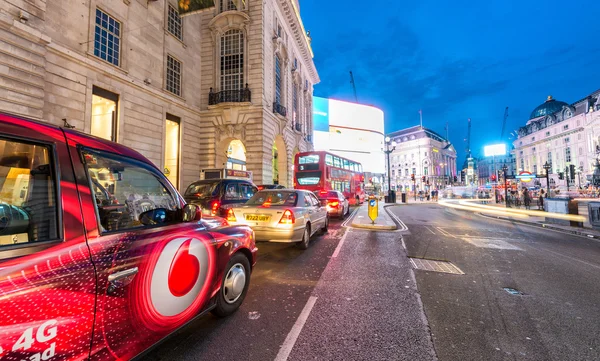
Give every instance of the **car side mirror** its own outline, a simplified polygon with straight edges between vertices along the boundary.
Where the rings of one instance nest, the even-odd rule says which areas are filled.
[[[167,209],[163,208],[158,208],[146,211],[140,214],[139,221],[144,225],[153,225],[165,223],[167,219]]]
[[[183,221],[186,222],[200,221],[202,217],[202,211],[200,206],[193,204],[186,204],[183,209]]]

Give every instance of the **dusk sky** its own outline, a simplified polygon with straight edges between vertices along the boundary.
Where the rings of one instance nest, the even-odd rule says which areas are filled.
[[[315,96],[355,101],[348,71],[354,72],[359,102],[376,106],[384,110],[386,133],[419,124],[419,108],[423,111],[423,125],[444,135],[445,122],[449,122],[450,138],[458,152],[460,166],[464,160],[468,118],[472,119],[471,149],[475,155],[482,153],[482,145],[499,140],[505,107],[510,107],[506,134],[526,124],[532,110],[550,95],[559,100],[571,103],[583,98],[600,88],[600,33],[598,25],[599,2],[570,1],[438,1],[424,0],[412,2],[381,0],[343,2],[316,0],[299,0],[305,28],[311,31],[314,59],[322,82],[315,87]]]

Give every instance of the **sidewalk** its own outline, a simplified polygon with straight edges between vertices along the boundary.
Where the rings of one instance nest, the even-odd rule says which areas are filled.
[[[553,223],[546,220],[546,217],[539,217],[529,216],[526,220],[508,216],[501,216],[485,214],[485,210],[481,209],[480,213],[485,216],[499,219],[508,220],[516,223],[527,224],[533,226],[564,232],[596,239],[600,239],[600,231],[585,227],[578,227]],[[491,202],[486,205],[496,207],[500,209],[506,209],[505,205],[501,203],[495,203]],[[532,210],[537,210],[536,207],[532,207]],[[508,208],[509,211],[511,208]]]
[[[356,214],[353,216],[351,226],[355,228],[359,228],[377,230],[396,230],[397,226],[396,222],[392,219],[384,207],[387,205],[391,205],[383,202],[382,201],[378,202],[378,216],[375,220],[374,225],[368,215],[368,200],[362,205],[361,205]]]

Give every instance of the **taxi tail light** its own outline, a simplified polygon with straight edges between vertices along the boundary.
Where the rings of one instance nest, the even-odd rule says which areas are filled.
[[[212,203],[211,208],[211,214],[212,216],[216,216],[219,208],[220,207],[220,203],[217,201],[216,201]]]
[[[338,207],[339,203],[339,201],[329,201],[328,204],[328,206],[333,207]]]
[[[259,186],[257,187],[259,191],[264,189],[266,187],[262,186]]]
[[[285,210],[281,219],[279,222],[281,224],[293,224],[295,223],[295,219],[294,215],[292,211],[288,209],[289,210]]]
[[[235,216],[234,212],[232,208],[230,208],[227,213],[227,218],[226,216],[227,221],[232,222],[236,222],[237,220]]]

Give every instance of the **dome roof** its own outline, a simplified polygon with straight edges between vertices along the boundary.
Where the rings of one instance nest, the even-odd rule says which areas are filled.
[[[567,103],[553,99],[552,96],[548,96],[547,100],[545,102],[534,109],[529,118],[532,119],[552,114],[558,111],[562,110],[563,106],[570,106]]]

